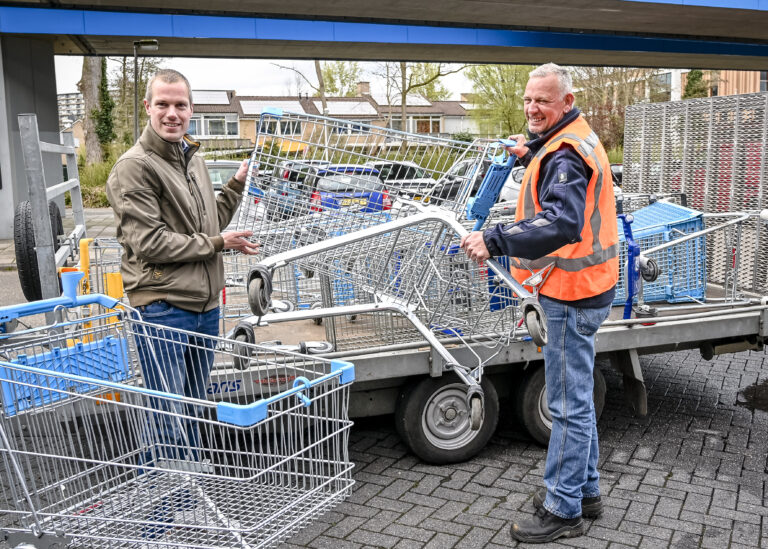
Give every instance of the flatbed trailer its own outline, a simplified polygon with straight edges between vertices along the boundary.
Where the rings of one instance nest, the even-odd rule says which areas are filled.
[[[404,440],[420,458],[436,463],[466,460],[480,450],[491,436],[498,421],[498,394],[511,396],[520,419],[536,441],[547,443],[550,427],[546,400],[541,349],[524,332],[501,347],[490,348],[487,342],[473,343],[444,337],[440,339],[459,364],[484,361],[485,414],[480,429],[471,431],[461,385],[445,367],[445,361],[425,342],[416,337],[404,343],[393,340],[362,344],[322,356],[342,358],[355,363],[357,371],[349,412],[354,417],[394,413],[396,425]],[[729,212],[766,211],[768,201],[768,93],[743,96],[636,105],[627,109],[623,191],[629,194],[688,196],[688,204],[707,215],[725,215]],[[654,317],[624,320],[624,306],[617,305],[596,336],[597,360],[606,360],[622,374],[628,403],[639,416],[647,413],[647,400],[639,355],[698,348],[706,360],[717,354],[752,349],[761,351],[768,333],[768,256],[760,251],[768,248],[768,228],[756,215],[737,229],[740,245],[734,246],[728,236],[707,235],[707,249],[701,267],[706,274],[700,294],[692,295],[691,303],[654,303]],[[351,329],[350,314],[341,311],[337,318],[325,317],[326,330],[312,324],[311,310],[263,316],[267,328],[257,327],[257,340],[278,339],[287,344],[310,339],[333,340],[334,323],[344,332]],[[596,368],[594,397],[598,417],[604,404],[605,382]],[[393,330],[403,326],[393,321]],[[738,262],[742,268],[730,272]]]

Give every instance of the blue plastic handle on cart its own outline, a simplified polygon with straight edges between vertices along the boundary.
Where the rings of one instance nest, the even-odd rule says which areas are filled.
[[[509,155],[506,161],[494,159],[484,177],[476,196],[467,203],[467,218],[470,220],[475,220],[474,231],[480,230],[487,219],[493,206],[496,202],[516,159],[515,155]]]
[[[305,378],[297,378],[294,387],[272,396],[246,405],[224,402],[217,403],[217,417],[219,421],[230,424],[245,427],[252,426],[267,419],[268,413],[268,406],[273,403],[295,394],[301,399],[304,405],[308,407],[307,401],[309,400],[302,392],[313,386],[323,383],[338,376],[340,385],[344,385],[354,381],[354,364],[345,361],[333,360],[331,364],[331,373],[325,375],[310,381]]]
[[[638,292],[639,270],[637,259],[641,253],[640,245],[634,240],[631,225],[633,221],[632,215],[623,214],[619,214],[618,218],[622,221],[627,249],[626,264],[626,290],[627,298],[625,304],[623,315],[623,319],[630,319],[632,315],[632,308],[634,299]]]
[[[262,115],[267,114],[272,115],[278,117],[282,117],[283,115],[283,109],[275,107],[270,107],[268,106],[263,108],[261,113]]]
[[[85,275],[81,272],[75,271],[61,273],[62,289],[62,295],[57,298],[51,298],[12,306],[0,307],[0,323],[7,322],[18,318],[52,311],[59,307],[69,308],[93,304],[98,304],[108,308],[114,308],[120,303],[117,299],[101,294],[89,294],[78,296],[77,291],[79,281]]]

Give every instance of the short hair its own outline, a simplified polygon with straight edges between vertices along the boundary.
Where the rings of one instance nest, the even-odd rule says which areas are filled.
[[[546,77],[554,74],[558,80],[559,86],[563,96],[572,93],[573,84],[570,72],[565,68],[551,62],[540,66],[529,73],[529,78],[537,78]]]
[[[184,75],[177,71],[172,69],[160,69],[151,77],[147,85],[145,95],[145,99],[150,105],[152,100],[152,89],[154,82],[158,79],[166,83],[171,84],[183,81],[187,87],[190,106],[192,105],[191,87],[189,81]]]

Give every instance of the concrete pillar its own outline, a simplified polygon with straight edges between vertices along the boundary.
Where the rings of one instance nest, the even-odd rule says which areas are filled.
[[[680,69],[671,69],[671,82],[670,97],[670,101],[677,101],[681,100],[682,96],[682,78],[681,80],[682,70]]]
[[[0,238],[12,238],[14,208],[17,203],[29,197],[20,141],[17,115],[23,113],[36,113],[41,140],[50,143],[60,143],[53,45],[48,40],[31,37],[0,35]],[[43,159],[47,185],[57,184],[63,180],[62,160],[58,155],[44,154]]]

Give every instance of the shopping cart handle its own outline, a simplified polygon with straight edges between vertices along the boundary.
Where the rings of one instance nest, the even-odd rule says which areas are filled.
[[[515,155],[509,155],[506,161],[493,161],[488,169],[478,190],[476,196],[470,199],[467,204],[467,219],[471,220],[475,220],[474,231],[480,230],[488,217],[492,208],[496,202],[516,160]]]
[[[85,305],[98,304],[108,308],[114,308],[120,303],[117,299],[101,294],[89,294],[78,296],[77,292],[78,284],[84,273],[78,271],[66,272],[61,273],[62,295],[58,297],[5,307],[0,307],[0,324],[19,318],[52,311],[60,307],[71,308]]]
[[[245,405],[241,405],[228,402],[218,402],[217,407],[217,419],[222,422],[243,427],[250,427],[267,419],[269,405],[296,394],[303,406],[311,406],[311,400],[305,393],[309,388],[328,381],[335,377],[339,377],[339,384],[344,385],[354,381],[354,364],[334,359],[331,363],[331,373],[325,375],[312,380],[301,378],[301,382],[291,388],[267,398]]]

